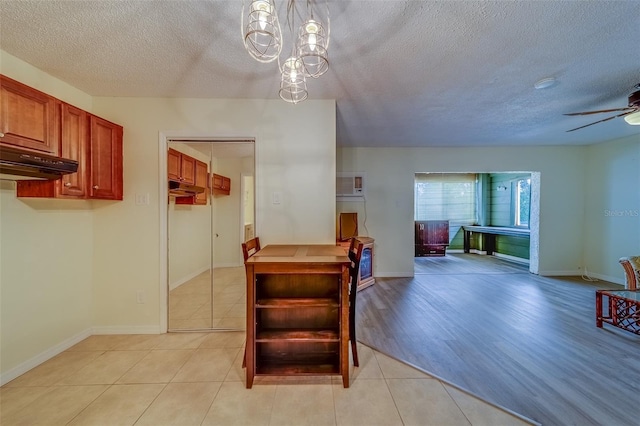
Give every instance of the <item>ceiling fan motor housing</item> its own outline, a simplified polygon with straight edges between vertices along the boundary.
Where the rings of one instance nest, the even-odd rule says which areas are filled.
[[[637,91],[630,94],[628,99],[630,108],[631,107],[640,107],[640,90]]]

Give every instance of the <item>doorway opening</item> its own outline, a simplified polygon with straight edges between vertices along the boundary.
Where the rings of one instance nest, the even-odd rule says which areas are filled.
[[[463,173],[415,173],[414,185],[414,274],[422,274],[441,257],[440,266],[447,265],[446,254],[468,253],[492,255],[496,258],[526,265],[530,273],[538,273],[540,173],[529,171],[478,173],[473,172]]]
[[[231,138],[199,137],[161,134],[160,141],[160,207],[161,277],[161,331],[176,331],[244,330],[246,324],[245,315],[246,311],[245,278],[241,248],[247,229],[255,230],[255,144],[254,138]],[[183,167],[188,180],[194,163],[207,178],[194,183],[194,190],[204,187],[204,193],[181,192],[182,187],[191,190],[189,184],[181,185],[179,190],[174,190],[176,183],[167,185],[167,180],[176,180],[175,169]],[[175,156],[179,157],[181,162],[176,166]]]

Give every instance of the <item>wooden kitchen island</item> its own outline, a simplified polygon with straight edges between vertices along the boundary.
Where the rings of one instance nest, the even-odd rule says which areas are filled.
[[[246,387],[251,389],[255,376],[322,375],[341,375],[344,388],[349,387],[349,368],[348,287],[350,262],[344,249],[334,245],[267,245],[245,262],[247,283],[246,374]]]

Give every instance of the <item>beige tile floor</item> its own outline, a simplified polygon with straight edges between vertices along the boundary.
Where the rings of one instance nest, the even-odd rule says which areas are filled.
[[[94,335],[0,388],[0,425],[22,425],[289,425],[524,425],[525,421],[363,345],[358,345],[360,368],[350,367],[351,387],[343,389],[340,377],[257,377],[251,390],[246,389],[242,366],[245,332],[212,332],[208,333],[173,333],[158,335]]]
[[[169,330],[188,330],[225,329],[242,330],[246,327],[245,323],[246,311],[246,286],[244,265],[239,267],[215,268],[213,272],[214,283],[212,288],[210,271],[204,272],[169,292],[169,311],[168,320]]]

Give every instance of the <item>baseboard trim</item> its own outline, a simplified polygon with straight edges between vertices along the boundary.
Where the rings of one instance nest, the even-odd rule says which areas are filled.
[[[551,270],[549,271],[539,271],[539,275],[544,276],[581,276],[582,272],[579,270],[573,270],[557,271]]]
[[[531,260],[527,259],[518,257],[510,255],[499,253],[495,253],[494,251],[494,256],[500,258],[518,263],[529,265]]]
[[[59,343],[11,369],[1,374],[0,375],[0,387],[41,364],[68,349],[83,340],[92,335],[92,329],[87,329]]]
[[[412,270],[411,273],[403,272],[376,272],[374,279],[375,278],[409,278],[414,276]]]
[[[621,279],[617,277],[609,276],[603,274],[599,274],[586,271],[581,274],[578,274],[589,279],[595,279],[603,281],[606,281],[615,284],[621,285],[626,287],[626,283],[625,279]]]
[[[144,326],[100,326],[92,328],[92,335],[102,335],[125,334],[161,334],[159,325],[148,325]]]

